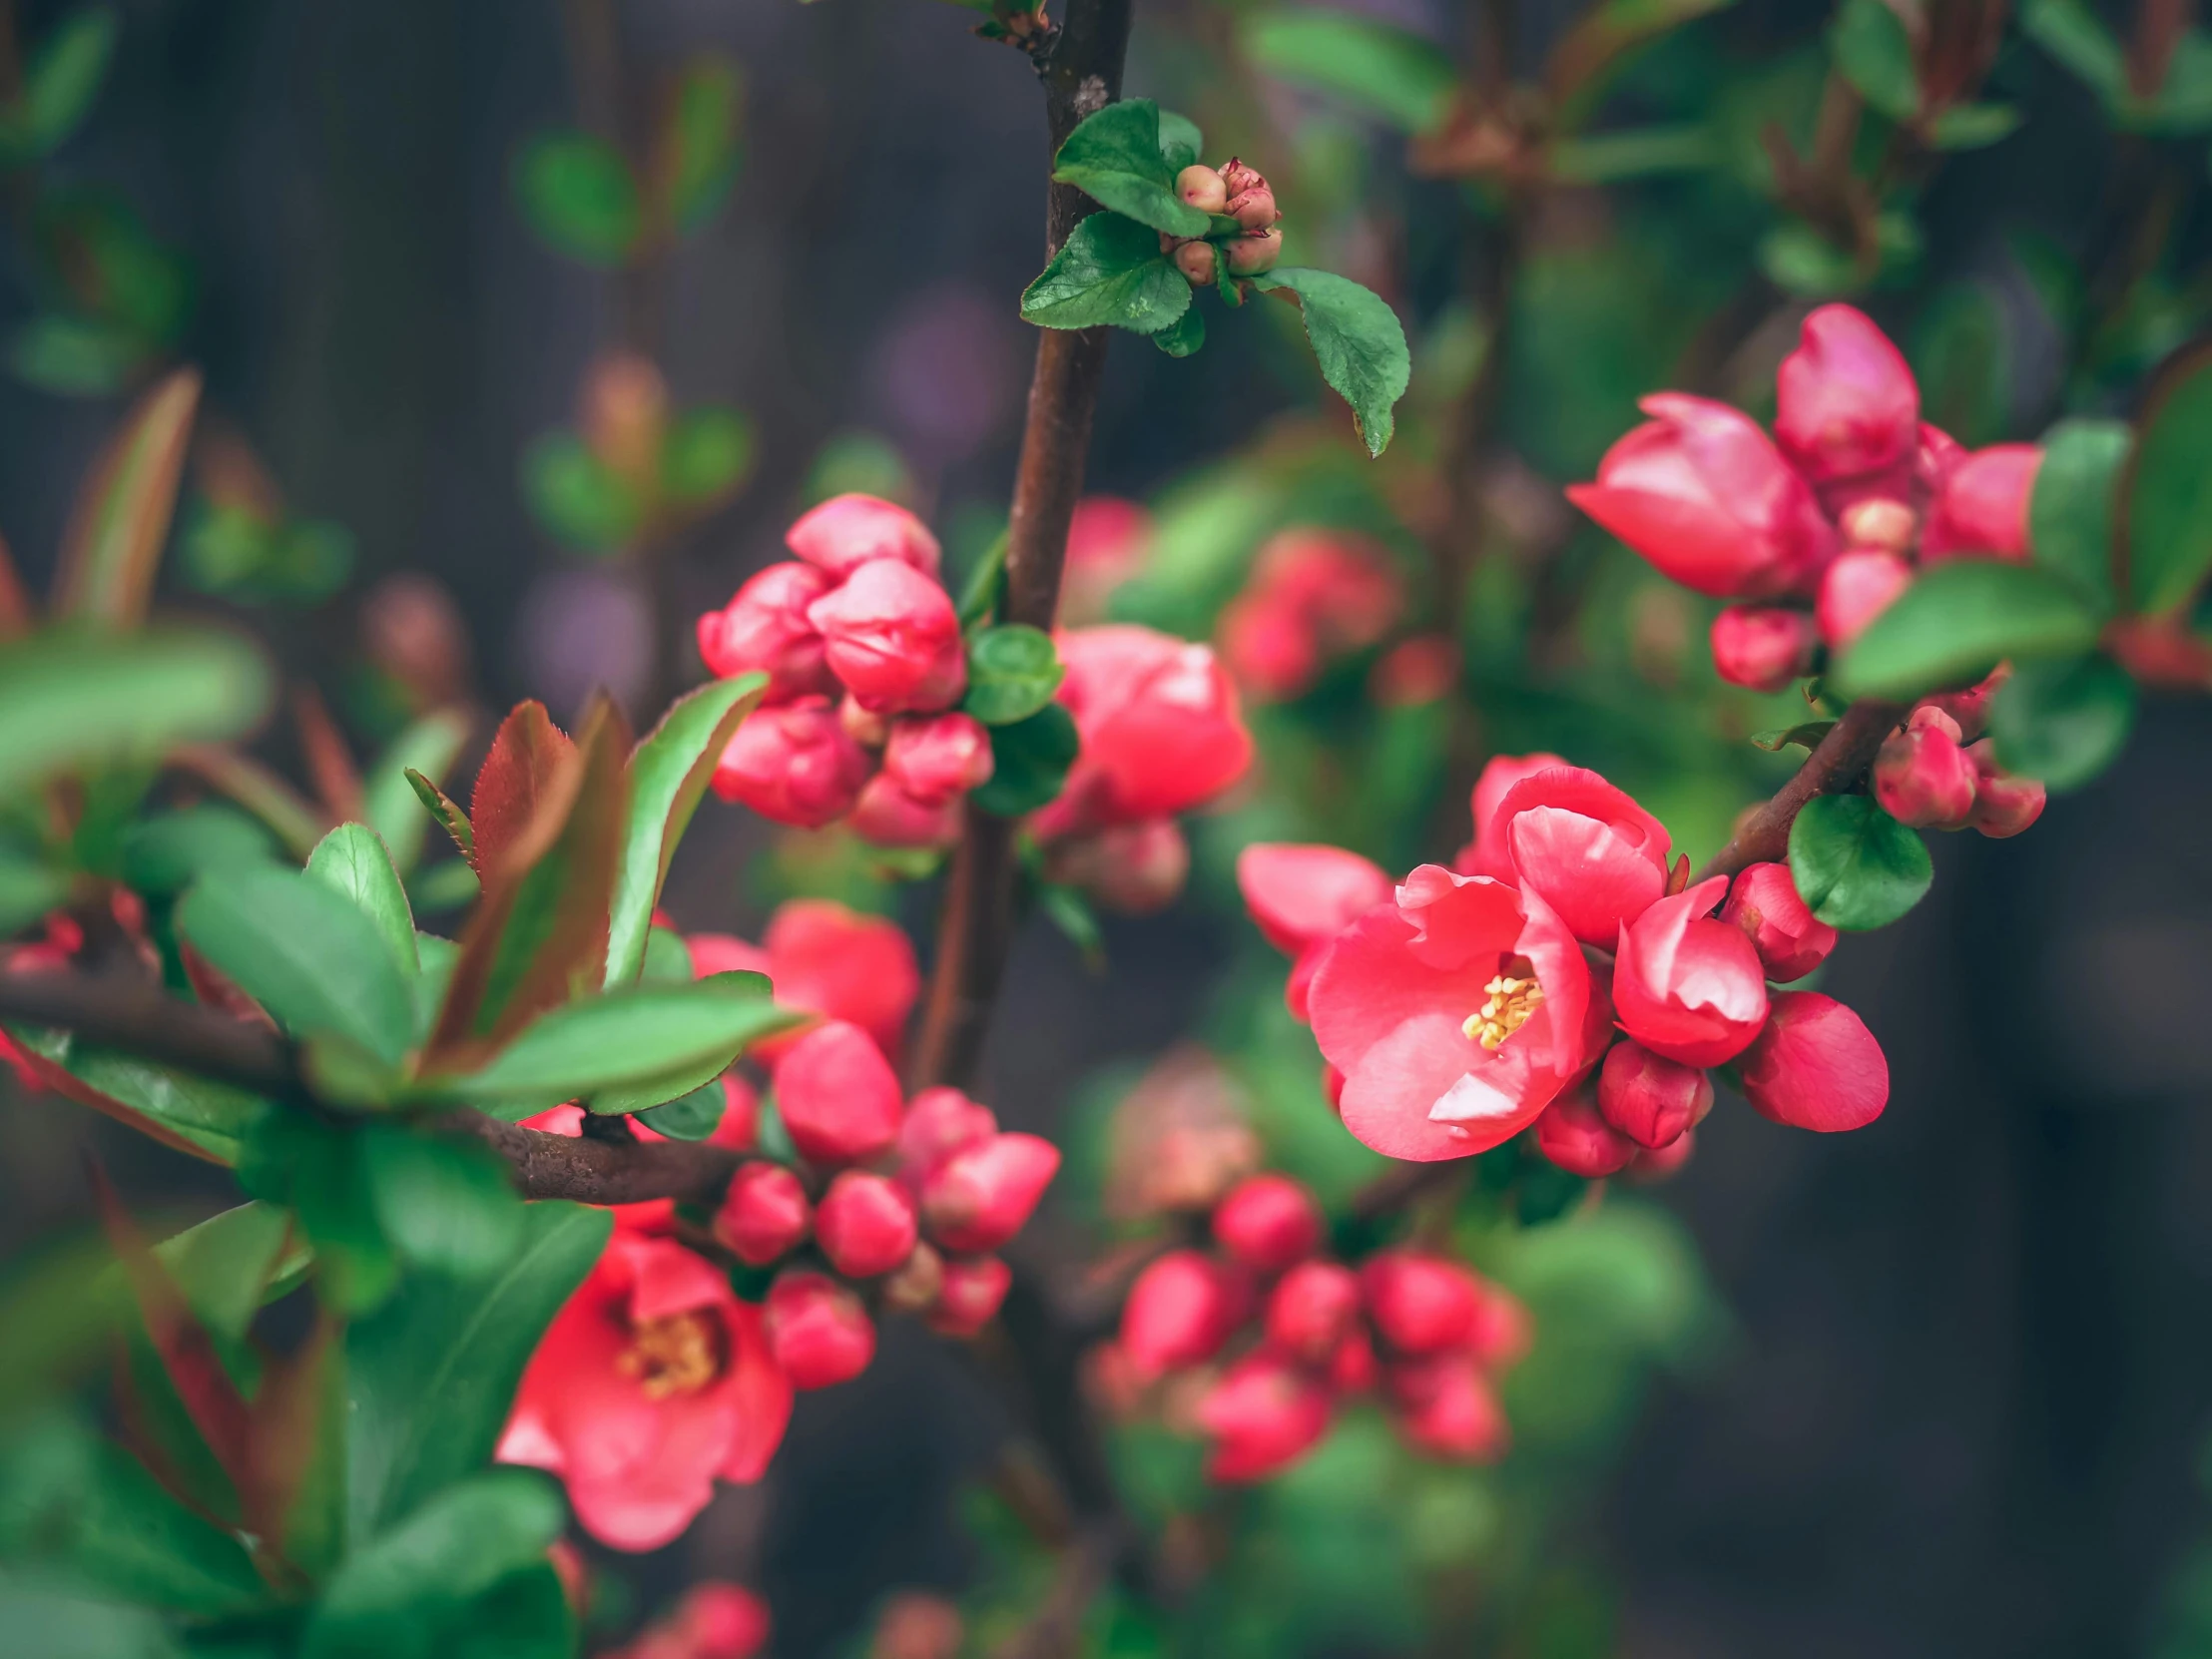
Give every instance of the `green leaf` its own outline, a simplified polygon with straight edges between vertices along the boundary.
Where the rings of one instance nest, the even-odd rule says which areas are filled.
[[[673,1065],[657,1065],[653,1071],[593,1093],[584,1103],[589,1111],[601,1115],[619,1115],[671,1105],[714,1085],[728,1066],[718,1050],[709,1050]],[[767,975],[750,972],[732,972],[711,976],[729,993],[750,996],[766,1004],[773,993]]]
[[[1206,328],[1203,315],[1195,304],[1186,310],[1180,321],[1150,336],[1155,346],[1170,357],[1183,358],[1196,353],[1205,344]]]
[[[1788,843],[1790,865],[1796,888],[1817,917],[1840,929],[1865,930],[1885,926],[1906,914],[1930,888],[1934,867],[1923,838],[1886,814],[1871,798],[1863,796],[1820,796],[1807,803],[1793,823]]]
[[[2129,587],[2136,609],[2151,615],[2179,608],[2197,591],[2212,568],[2212,350],[2198,350],[2161,381],[2141,417],[2133,462],[2125,485]]]
[[[437,1021],[459,954],[459,946],[450,940],[417,930],[416,947],[421,970],[414,986],[416,1044],[426,1042]]]
[[[2126,98],[2126,71],[2123,53],[2115,38],[2089,7],[2076,0],[2026,0],[2020,10],[2021,31],[2082,80],[2110,107],[2117,107]]]
[[[1552,176],[1565,183],[1596,185],[1664,175],[1705,171],[1716,166],[1725,156],[1715,131],[1699,124],[1647,127],[1557,139],[1548,153]]]
[[[611,1213],[577,1204],[541,1203],[525,1206],[522,1245],[491,1280],[466,1283],[433,1273],[413,1274],[385,1307],[347,1332],[350,1536],[358,1543],[489,1460],[506,1422],[520,1379],[546,1328],[600,1256],[612,1229]]]
[[[238,1162],[246,1137],[268,1108],[259,1097],[126,1055],[95,1048],[63,1032],[16,1032],[25,1047],[68,1073],[92,1098],[73,1092],[72,1097],[127,1121],[144,1119],[225,1165]]]
[[[1159,248],[1157,234],[1143,225],[1114,213],[1098,213],[1081,220],[1061,250],[1021,296],[1021,315],[1039,326],[1069,329],[1111,324],[1149,335],[1171,326],[1191,307],[1191,286]]]
[[[735,731],[757,703],[767,684],[767,676],[756,673],[710,683],[673,704],[658,727],[640,744],[630,762],[631,798],[623,830],[610,916],[605,982],[609,986],[635,981],[643,964],[647,933],[674,853]]]
[[[1060,883],[1041,882],[1036,889],[1040,909],[1077,948],[1094,969],[1104,965],[1104,938],[1097,916],[1085,894],[1078,888]]]
[[[1050,703],[1065,676],[1049,633],[1023,624],[1003,624],[979,630],[968,642],[968,687],[961,709],[986,726],[1005,726],[1030,718]]]
[[[472,824],[466,812],[444,794],[438,785],[417,769],[407,767],[402,775],[410,790],[433,821],[445,830],[464,859],[473,860],[475,843]]]
[[[1209,231],[1208,215],[1183,203],[1174,191],[1175,172],[1166,163],[1158,107],[1149,100],[1133,99],[1107,105],[1080,123],[1056,155],[1053,180],[1082,190],[1101,206],[1159,232],[1183,238],[1204,237]]]
[[[49,312],[29,318],[9,339],[6,353],[10,369],[28,385],[57,395],[79,397],[106,396],[120,390],[143,355],[144,343],[128,330],[112,324]]]
[[[2098,616],[2070,583],[2041,568],[1990,559],[1958,558],[1922,570],[1912,585],[1872,622],[1846,652],[1832,677],[1833,687],[1846,697],[1904,702],[1940,687],[1968,684],[1985,676],[2000,662],[2077,655],[2095,644]]]
[[[652,1080],[695,1065],[724,1070],[748,1044],[810,1017],[801,1011],[782,1008],[760,995],[758,974],[717,974],[684,986],[656,985],[622,988],[556,1008],[540,1016],[484,1068],[470,1075],[432,1080],[441,1092],[480,1103],[522,1103],[529,1109]]]
[[[964,632],[988,621],[997,606],[1010,539],[1009,532],[1002,528],[979,556],[963,578],[955,613]]]
[[[1936,150],[1962,151],[1984,148],[1999,142],[2018,128],[2024,118],[2016,106],[2002,103],[1970,103],[1952,106],[1940,112],[1930,125],[1929,138]]]
[[[1203,136],[1198,126],[1187,117],[1162,108],[1158,113],[1160,151],[1172,177],[1198,161],[1204,149]]]
[[[303,1659],[390,1659],[405,1655],[433,1655],[446,1648],[439,1638],[444,1621],[509,1575],[539,1564],[564,1523],[563,1505],[550,1479],[534,1470],[498,1468],[471,1475],[433,1496],[399,1522],[347,1556],[307,1619],[300,1651]]]
[[[1442,123],[1458,79],[1450,57],[1433,42],[1373,18],[1337,11],[1301,8],[1249,13],[1240,34],[1246,51],[1260,68],[1282,79],[1336,95],[1361,112],[1409,135],[1427,132]]]
[[[1918,113],[1922,100],[1911,37],[1902,18],[1881,0],[1844,0],[1827,36],[1836,67],[1872,108],[1896,121],[1909,121]]]
[[[559,540],[584,552],[605,553],[620,549],[635,535],[644,518],[644,505],[630,485],[602,462],[575,433],[559,430],[534,442],[523,457],[522,488],[528,505],[543,527]]]
[[[410,981],[419,970],[415,927],[406,892],[380,837],[364,824],[340,825],[323,837],[307,860],[304,873],[347,898],[373,924],[402,980]]]
[[[733,493],[744,481],[755,457],[753,425],[740,410],[709,406],[688,411],[674,420],[663,442],[661,458],[661,485],[671,500],[690,509],[709,505]]]
[[[435,914],[460,909],[468,905],[481,893],[481,883],[475,872],[464,859],[453,858],[416,873],[409,883],[410,896],[420,913]]]
[[[298,1285],[311,1261],[311,1253],[292,1234],[290,1218],[281,1208],[257,1201],[231,1208],[158,1244],[154,1250],[201,1320],[211,1331],[234,1340],[243,1338],[259,1308]]]
[[[258,821],[232,808],[217,804],[205,804],[150,816],[131,825],[124,833],[123,870],[126,883],[143,895],[168,897],[184,890],[204,871],[274,863],[278,852],[273,836]]]
[[[1402,327],[1388,304],[1361,284],[1330,273],[1285,267],[1251,280],[1258,289],[1292,295],[1302,310],[1306,331],[1325,379],[1349,403],[1371,456],[1380,456],[1391,438],[1392,406],[1405,391],[1410,375],[1410,358]]]
[[[270,866],[210,872],[185,896],[178,910],[178,924],[195,947],[296,1036],[330,1031],[391,1065],[397,1065],[411,1044],[413,1020],[409,990],[382,928],[336,890],[304,873]]]
[[[1753,735],[1750,740],[1755,747],[1773,753],[1792,745],[1801,746],[1809,751],[1817,747],[1837,723],[1833,720],[1819,720],[1786,727],[1767,730]]]
[[[58,772],[154,760],[179,743],[220,741],[240,735],[260,720],[269,705],[272,683],[265,661],[249,642],[223,633],[164,629],[115,640],[55,631],[0,647],[0,799],[12,798]]]
[[[709,1138],[720,1125],[728,1107],[728,1096],[724,1085],[719,1076],[686,1095],[638,1113],[639,1121],[671,1139],[696,1142]]]
[[[145,621],[159,561],[168,536],[202,386],[198,369],[176,369],[135,403],[124,424],[103,449],[75,504],[55,582],[53,614],[119,630],[134,629]]]
[[[496,1271],[511,1259],[522,1240],[524,1209],[505,1161],[481,1145],[444,1139],[393,1124],[371,1124],[363,1131],[361,1149],[378,1222],[400,1256],[412,1266],[475,1280]]]
[[[1990,728],[1999,763],[2008,772],[2040,781],[2052,792],[2071,791],[2091,781],[2117,759],[2132,728],[2138,696],[2134,680],[2112,661],[2098,654],[2067,661],[2030,664],[2015,671],[1999,688],[1990,709]]]
[[[383,750],[363,780],[363,812],[366,824],[380,837],[400,872],[412,871],[421,858],[427,825],[417,808],[421,801],[410,773],[434,787],[442,783],[467,740],[471,722],[465,710],[441,708],[411,723]]]
[[[739,128],[743,105],[743,82],[736,62],[724,56],[704,53],[685,64],[671,100],[662,140],[669,221],[679,232],[697,230],[720,207],[737,175],[740,158]]]
[[[41,157],[53,154],[81,125],[107,73],[120,25],[116,12],[108,6],[92,6],[75,11],[53,28],[40,43],[24,79],[24,121],[32,152]]]
[[[537,232],[556,248],[589,263],[611,266],[623,263],[638,240],[643,220],[637,186],[623,157],[608,143],[580,132],[543,136],[527,146],[520,159],[516,183],[526,215]]]
[[[639,978],[641,982],[670,983],[687,983],[695,977],[693,961],[688,947],[679,933],[671,927],[656,924],[649,929]]]
[[[993,777],[968,796],[974,809],[1000,817],[1018,817],[1049,804],[1058,795],[1079,752],[1081,743],[1073,720],[1064,706],[1053,702],[1024,721],[990,729],[994,766]]]
[[[2071,580],[2078,588],[2108,604],[2112,595],[2112,543],[2118,482],[2131,448],[2132,434],[2122,421],[2083,418],[2061,421],[2045,435],[2043,459],[2035,475],[2029,510],[2029,541],[2033,561]]]

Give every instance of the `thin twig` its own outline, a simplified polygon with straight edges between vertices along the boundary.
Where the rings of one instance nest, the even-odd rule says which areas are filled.
[[[1733,875],[1752,863],[1787,860],[1790,830],[1801,809],[1816,796],[1847,792],[1865,775],[1882,743],[1904,715],[1901,706],[1869,700],[1854,703],[1818,745],[1795,776],[1743,823],[1727,844],[1694,878],[1700,881],[1721,874]]]

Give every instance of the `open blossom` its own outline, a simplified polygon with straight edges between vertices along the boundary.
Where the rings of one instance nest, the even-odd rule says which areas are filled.
[[[1803,977],[1825,960],[1839,939],[1838,929],[1816,918],[1799,893],[1788,865],[1777,862],[1760,862],[1746,866],[1734,879],[1720,918],[1741,928],[1752,941],[1769,979],[1783,984]]]
[[[713,775],[712,787],[720,798],[747,806],[773,821],[801,828],[821,828],[844,816],[854,805],[870,770],[868,756],[843,730],[833,706],[824,697],[812,696],[754,711],[739,725]]]
[[[1768,999],[1763,966],[1751,941],[1739,927],[1709,915],[1725,894],[1728,878],[1717,876],[1657,902],[1619,932],[1611,996],[1622,1027],[1649,1050],[1687,1066],[1708,1067],[1733,1058],[1752,1042],[1768,1015]]]
[[[822,502],[795,522],[787,532],[787,544],[795,555],[840,583],[869,561],[894,560],[933,578],[939,573],[940,550],[936,537],[910,511],[889,501],[859,493],[846,493]]]
[[[774,703],[805,695],[835,695],[840,689],[827,662],[826,643],[807,613],[808,607],[832,589],[832,579],[806,563],[788,562],[771,565],[748,580],[724,610],[705,613],[698,620],[698,642],[706,666],[719,677],[734,677],[758,669],[772,677],[765,700]]]
[[[1330,944],[1313,977],[1310,1000],[1315,1035],[1326,1059],[1347,1077],[1340,1104],[1345,1123],[1362,1142],[1389,1156],[1424,1161],[1469,1155],[1499,1144],[1521,1130],[1595,1057],[1604,1010],[1579,944],[1539,894],[1483,877],[1464,877],[1435,865],[1422,865],[1399,884],[1393,904],[1374,908]]]
[[[699,974],[748,968],[768,974],[777,1002],[861,1026],[893,1062],[898,1057],[905,1021],[920,991],[920,978],[913,947],[904,930],[891,920],[858,912],[830,899],[803,898],[787,901],[775,911],[758,947],[729,935],[693,934],[687,940]],[[758,1056],[772,1059],[797,1040],[797,1034],[775,1038],[753,1049]]]
[[[1545,770],[1570,766],[1564,758],[1544,751],[1521,756],[1495,756],[1486,763],[1471,792],[1473,839],[1456,854],[1453,866],[1462,873],[1485,875],[1510,882],[1513,878],[1513,867],[1502,825],[1497,820],[1498,809],[1512,789],[1525,779]]]
[[[1609,947],[1624,922],[1640,914],[1666,890],[1671,842],[1665,828],[1627,795],[1587,768],[1562,767],[1526,775],[1505,794],[1491,817],[1492,833],[1502,835],[1517,884],[1540,895],[1556,916],[1584,943]]]
[[[1285,997],[1294,1015],[1305,1021],[1311,977],[1328,942],[1368,910],[1391,900],[1395,886],[1379,866],[1357,853],[1327,844],[1252,843],[1239,854],[1235,872],[1248,909],[1264,935],[1294,961]]]
[[[525,1373],[498,1454],[502,1460],[543,1467],[562,1477],[580,1524],[613,1548],[654,1549],[674,1539],[711,1498],[715,1478],[747,1482],[759,1478],[782,1438],[790,1413],[793,1388],[769,1354],[759,1309],[738,1300],[720,1269],[671,1240],[617,1228],[600,1260],[548,1329]]]

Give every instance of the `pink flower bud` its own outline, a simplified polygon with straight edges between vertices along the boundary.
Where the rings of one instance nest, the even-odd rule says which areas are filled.
[[[1215,1238],[1230,1255],[1250,1269],[1262,1275],[1280,1273],[1310,1255],[1321,1246],[1323,1222],[1319,1208],[1308,1188],[1287,1176],[1272,1173],[1251,1176],[1234,1188],[1213,1211],[1212,1228]]]
[[[1637,1143],[1608,1123],[1586,1093],[1576,1092],[1555,1098],[1535,1123],[1538,1150],[1553,1164],[1571,1174],[1590,1179],[1601,1179],[1623,1169],[1637,1150]]]
[[[1920,547],[1923,564],[1954,557],[1988,557],[2024,561],[2029,555],[2029,511],[2035,479],[2042,459],[2042,449],[2035,444],[2011,443],[1992,446],[1966,455],[1946,476],[1933,503]]]
[[[694,1585],[683,1597],[675,1622],[687,1659],[749,1659],[767,1645],[771,1629],[771,1613],[763,1598],[734,1583],[708,1581]]]
[[[1261,590],[1242,594],[1223,610],[1216,629],[1223,660],[1238,683],[1260,701],[1283,701],[1300,695],[1313,685],[1323,664],[1318,626],[1301,607],[1272,592]]]
[[[1235,238],[1222,245],[1230,275],[1239,276],[1256,276],[1273,269],[1280,257],[1282,249],[1282,235],[1279,230],[1272,229]]]
[[[964,1337],[975,1335],[996,1316],[1011,1286],[1011,1271],[1005,1263],[993,1255],[945,1262],[939,1300],[928,1316],[928,1325],[940,1334]]]
[[[1872,770],[1872,793],[1885,812],[1909,828],[1961,828],[1974,808],[1977,782],[1975,766],[1958,744],[1959,729],[1949,716],[1929,705],[1915,710],[1905,728],[1885,740]]]
[[[857,1377],[870,1364],[875,1346],[875,1329],[857,1295],[823,1273],[789,1268],[772,1285],[765,1304],[764,1327],[775,1361],[795,1388],[810,1389],[830,1386]]]
[[[1435,1359],[1392,1366],[1388,1380],[1399,1431],[1413,1446],[1432,1455],[1456,1461],[1473,1462],[1495,1460],[1510,1442],[1506,1419],[1490,1385],[1469,1358],[1445,1355]]]
[[[805,696],[793,702],[754,711],[741,723],[717,766],[711,785],[720,798],[748,807],[772,821],[801,828],[820,829],[850,812],[869,773],[869,758],[844,731],[827,698]]]
[[[1840,514],[1839,525],[1849,545],[1906,554],[1912,547],[1919,528],[1918,514],[1905,502],[1885,496],[1875,496],[1855,503]]]
[[[1781,445],[1808,477],[1820,484],[1910,463],[1920,437],[1918,385],[1901,351],[1871,319],[1850,305],[1834,303],[1815,308],[1803,322],[1799,347],[1785,358],[1777,374],[1776,436]]]
[[[1233,157],[1220,171],[1226,190],[1232,198],[1253,190],[1268,188],[1268,182],[1257,170],[1245,164],[1239,158]]]
[[[940,554],[938,540],[911,512],[893,503],[863,494],[847,493],[827,500],[803,515],[787,532],[787,544],[796,555],[840,582],[868,562],[887,559],[902,562],[932,578],[938,574]]]
[[[1331,1415],[1329,1392],[1298,1371],[1267,1355],[1254,1355],[1233,1366],[1199,1405],[1198,1419],[1214,1441],[1206,1467],[1207,1478],[1224,1484],[1260,1480],[1287,1467],[1319,1441],[1328,1428]]]
[[[1661,1149],[1639,1149],[1625,1172],[1627,1179],[1636,1184],[1656,1184],[1672,1178],[1688,1160],[1694,1148],[1695,1131],[1687,1131],[1675,1141]]]
[[[1373,1345],[1365,1331],[1356,1327],[1347,1336],[1330,1359],[1327,1380],[1330,1387],[1341,1396],[1362,1393],[1375,1386],[1380,1375],[1380,1365]]]
[[[818,1208],[815,1221],[816,1238],[834,1268],[848,1278],[870,1278],[900,1266],[912,1252],[919,1236],[914,1207],[904,1191],[883,1176],[849,1169],[832,1179]]]
[[[1713,1106],[1714,1090],[1706,1073],[1659,1057],[1632,1041],[1623,1041],[1607,1052],[1598,1085],[1597,1104],[1604,1122],[1643,1148],[1654,1149],[1669,1145],[1704,1118]]]
[[[1469,1351],[1484,1370],[1495,1373],[1512,1367],[1527,1355],[1533,1344],[1533,1325],[1527,1309],[1515,1296],[1495,1284],[1479,1280],[1476,1317],[1468,1343]]]
[[[992,775],[993,761],[988,732],[970,716],[954,712],[923,719],[902,719],[891,726],[883,761],[883,770],[907,796],[923,804],[940,804],[986,783]]]
[[[899,1129],[902,1099],[896,1078],[877,1044],[858,1026],[842,1020],[829,1020],[806,1034],[779,1059],[773,1077],[779,1109],[795,1147],[808,1159],[821,1165],[841,1165],[869,1159],[893,1144]]]
[[[1304,1363],[1320,1365],[1331,1361],[1350,1334],[1361,1307],[1359,1281],[1351,1270],[1336,1262],[1307,1261],[1294,1267],[1281,1278],[1268,1299],[1264,1326],[1268,1343],[1281,1354]]]
[[[1174,820],[1161,818],[1114,826],[1053,841],[1047,851],[1046,874],[1051,880],[1078,887],[1104,907],[1121,914],[1143,915],[1157,912],[1176,900],[1186,883],[1190,859],[1188,843]]]
[[[1987,728],[1991,703],[1997,691],[2010,675],[2009,665],[2000,665],[1986,679],[1964,690],[1936,694],[1924,699],[1920,707],[1934,707],[1948,715],[1957,727],[1961,742],[1969,742],[1982,737]]]
[[[991,1251],[1005,1245],[1024,1227],[1060,1164],[1060,1153],[1051,1143],[1031,1134],[997,1134],[953,1152],[922,1182],[921,1212],[933,1240],[946,1249],[967,1253]]]
[[[943,1257],[926,1242],[916,1244],[904,1261],[882,1281],[881,1292],[884,1306],[892,1311],[913,1315],[925,1314],[936,1305],[943,1287],[945,1265]]]
[[[1756,1110],[1776,1123],[1823,1132],[1851,1131],[1873,1122],[1887,1106],[1889,1067],[1878,1043],[1852,1008],[1817,992],[1777,992],[1768,1024],[1742,1058],[1739,1069],[1745,1097]]]
[[[1172,257],[1177,269],[1194,287],[1203,287],[1213,284],[1217,278],[1217,259],[1214,244],[1203,239],[1180,242],[1174,249]]]
[[[1228,188],[1220,172],[1201,163],[1183,169],[1176,178],[1175,187],[1179,198],[1188,206],[1208,215],[1222,213],[1228,200]]]
[[[884,771],[867,780],[851,812],[848,826],[856,835],[872,844],[889,847],[944,847],[958,839],[961,810],[956,802],[923,803],[910,796]]]
[[[828,664],[863,708],[881,714],[932,713],[956,703],[966,683],[965,659],[956,614],[948,594],[933,578],[897,560],[877,559],[859,567],[834,591],[809,608],[810,619],[826,638]]]
[[[1276,225],[1281,217],[1274,195],[1268,187],[1262,185],[1230,199],[1224,211],[1248,234],[1261,233]]]
[[[1716,616],[1709,634],[1715,670],[1723,681],[1760,692],[1776,693],[1810,672],[1821,640],[1812,616],[1802,611],[1762,606],[1731,605]]]
[[[803,1185],[791,1170],[769,1162],[749,1162],[739,1168],[713,1221],[714,1237],[746,1264],[757,1267],[769,1265],[788,1253],[807,1236],[811,1210]]]
[[[1373,1257],[1363,1266],[1360,1277],[1363,1297],[1376,1331],[1389,1349],[1401,1356],[1420,1356],[1463,1347],[1475,1330],[1482,1288],[1472,1274],[1454,1262],[1406,1251],[1387,1251]]]
[[[1968,824],[1987,838],[2006,838],[2026,830],[2040,816],[2046,804],[2046,787],[2039,782],[2007,776],[1996,770],[1992,741],[1984,739],[1970,746],[1966,753],[1976,772],[1976,797]]]
[[[1823,576],[1815,612],[1820,634],[1831,650],[1841,650],[1852,642],[1911,585],[1913,570],[1898,554],[1878,550],[1854,549],[1836,557]]]
[[[898,1157],[903,1170],[912,1174],[916,1182],[950,1154],[997,1134],[996,1115],[955,1088],[930,1087],[914,1097],[897,1132]]]
[[[1810,973],[1833,949],[1839,936],[1837,929],[1815,917],[1798,892],[1788,866],[1777,861],[1750,864],[1736,876],[1720,913],[1722,921],[1739,926],[1754,944],[1770,981],[1789,982]]]
[[[1121,1346],[1135,1373],[1147,1381],[1167,1371],[1199,1365],[1215,1357],[1244,1317],[1247,1301],[1243,1286],[1222,1266],[1201,1253],[1188,1249],[1168,1252],[1149,1265],[1136,1279],[1124,1304],[1121,1326]]]
[[[707,668],[718,677],[729,678],[757,670],[771,675],[766,701],[774,703],[805,695],[833,693],[837,685],[828,669],[825,642],[807,614],[808,607],[830,590],[832,582],[820,571],[804,563],[786,562],[767,567],[746,582],[724,610],[705,613],[698,621],[698,644]]]
[[[1764,967],[1750,939],[1735,925],[1708,916],[1727,890],[1727,877],[1715,877],[1655,903],[1619,931],[1612,995],[1620,1026],[1647,1048],[1687,1066],[1710,1067],[1734,1057],[1750,1043],[1768,1014]]]

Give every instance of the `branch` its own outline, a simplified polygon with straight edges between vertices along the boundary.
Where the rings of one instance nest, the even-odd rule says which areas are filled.
[[[1854,703],[1808,758],[1797,774],[1773,797],[1744,822],[1726,845],[1694,878],[1699,881],[1721,874],[1733,875],[1754,862],[1787,861],[1790,830],[1800,810],[1814,797],[1847,792],[1866,774],[1882,744],[1906,712],[1899,705],[1866,700]]]

